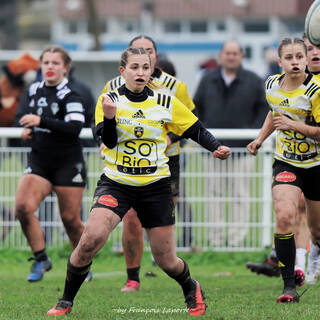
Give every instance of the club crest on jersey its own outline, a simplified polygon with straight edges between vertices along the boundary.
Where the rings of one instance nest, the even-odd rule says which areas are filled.
[[[143,127],[135,127],[134,129],[134,133],[137,138],[141,138],[143,135],[144,131]]]
[[[40,97],[37,102],[38,107],[47,107],[48,105],[46,99],[46,97]]]

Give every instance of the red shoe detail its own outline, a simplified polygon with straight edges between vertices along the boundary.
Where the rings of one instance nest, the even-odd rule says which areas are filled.
[[[135,291],[139,291],[140,287],[140,283],[134,280],[128,280],[125,285],[121,290],[121,292],[128,292]]]
[[[290,303],[299,302],[299,297],[298,293],[297,293],[295,288],[285,288],[283,294],[281,295],[277,298],[277,302],[282,303]]]
[[[66,315],[70,313],[71,313],[72,309],[72,307],[67,307],[63,309],[56,309],[56,306],[55,306],[47,312],[47,315],[52,315],[57,316],[62,315]]]
[[[301,287],[304,285],[305,276],[303,271],[300,269],[296,269],[294,272],[296,286],[297,285]]]
[[[189,307],[188,305],[188,314],[193,316],[197,316],[204,315],[206,310],[206,303],[205,305],[204,299],[205,299],[202,291],[200,287],[200,285],[198,281],[196,281],[197,287],[196,286],[195,297],[195,307]]]

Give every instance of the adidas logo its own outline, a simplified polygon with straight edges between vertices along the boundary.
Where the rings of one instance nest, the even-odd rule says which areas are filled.
[[[290,104],[289,105],[289,101],[290,100],[286,99],[282,101],[281,100],[280,106],[289,106]]]
[[[145,118],[143,111],[140,109],[134,114],[133,114],[132,118]]]
[[[83,182],[83,181],[82,177],[80,173],[78,173],[72,180],[72,182],[79,183]]]

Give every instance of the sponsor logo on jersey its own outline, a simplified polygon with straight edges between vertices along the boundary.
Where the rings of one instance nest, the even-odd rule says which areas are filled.
[[[40,107],[47,107],[48,105],[46,99],[46,97],[40,97],[37,102],[37,106]]]
[[[43,110],[44,109],[40,108],[38,109],[37,110],[37,115],[41,116],[43,112]]]
[[[118,122],[119,124],[132,125],[132,120],[126,118],[122,118],[118,117]]]
[[[31,99],[30,104],[29,102],[29,107],[34,107],[35,106],[35,102],[34,99]]]
[[[135,127],[134,129],[134,133],[137,138],[141,138],[142,137],[144,132],[143,127]]]
[[[113,196],[109,195],[102,195],[104,196],[100,196],[98,200],[98,203],[111,207],[117,207],[118,205],[118,201]]]
[[[279,182],[292,182],[296,180],[296,175],[290,172],[284,171],[276,175],[275,180]]]
[[[133,114],[132,118],[143,118],[144,120],[145,116],[142,110],[140,109],[134,114]]]
[[[290,100],[286,99],[280,102],[280,106],[288,107],[290,104],[289,105],[289,101]]]

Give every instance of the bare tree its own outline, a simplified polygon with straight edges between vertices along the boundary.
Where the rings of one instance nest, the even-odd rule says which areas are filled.
[[[95,6],[94,0],[86,0],[88,16],[88,21],[89,31],[92,35],[94,39],[94,45],[92,49],[93,50],[101,51],[101,44],[100,40],[101,28],[101,24]]]

